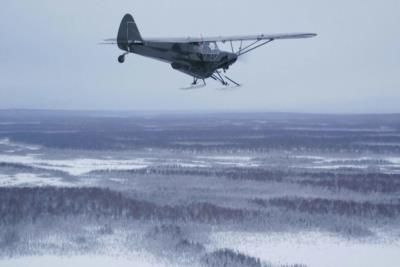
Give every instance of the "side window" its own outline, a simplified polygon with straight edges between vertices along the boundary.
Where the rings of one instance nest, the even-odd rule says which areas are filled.
[[[216,50],[216,44],[214,43],[210,43],[210,45],[209,45],[211,50],[214,50],[212,51]]]

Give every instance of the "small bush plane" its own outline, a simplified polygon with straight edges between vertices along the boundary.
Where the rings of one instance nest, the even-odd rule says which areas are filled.
[[[190,87],[185,89],[201,87],[206,85],[205,79],[211,78],[219,82],[224,86],[229,86],[231,82],[233,86],[240,86],[240,84],[232,79],[225,75],[226,71],[242,56],[250,52],[275,40],[309,38],[317,36],[313,33],[277,34],[263,34],[257,35],[205,37],[167,38],[142,38],[134,19],[131,14],[126,14],[122,19],[116,39],[105,39],[101,44],[117,44],[119,48],[125,52],[117,58],[119,63],[124,63],[127,55],[132,53],[158,60],[169,63],[172,68],[193,77],[193,81]],[[230,43],[231,52],[223,51],[219,49],[218,43]],[[198,80],[202,80],[203,84],[198,86]],[[236,47],[239,46],[238,50],[234,48],[234,42]]]

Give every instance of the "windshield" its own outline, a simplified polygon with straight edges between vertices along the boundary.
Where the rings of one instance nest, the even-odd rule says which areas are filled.
[[[199,43],[198,46],[199,51],[203,52],[201,53],[211,54],[215,54],[219,52],[219,50],[218,46],[216,42],[205,42],[203,43]]]

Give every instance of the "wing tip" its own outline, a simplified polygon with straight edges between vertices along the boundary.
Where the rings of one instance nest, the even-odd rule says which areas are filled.
[[[318,34],[316,33],[310,33],[306,34],[307,36],[307,38],[313,38],[318,36]]]

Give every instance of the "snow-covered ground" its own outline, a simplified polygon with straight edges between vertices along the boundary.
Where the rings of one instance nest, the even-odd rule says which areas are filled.
[[[113,159],[91,158],[81,158],[59,159],[50,159],[42,158],[43,155],[39,154],[13,155],[8,155],[0,154],[0,162],[18,164],[22,164],[43,169],[62,171],[74,176],[82,175],[91,171],[100,170],[125,170],[145,168],[150,164],[146,162],[146,159],[139,158],[131,159]]]
[[[141,267],[178,267],[178,266],[169,262],[165,262],[146,253],[139,253],[135,256],[131,256],[128,258],[116,257],[100,255],[74,256],[69,257],[45,256],[34,256],[6,259],[0,259],[0,267],[51,267],[55,266],[60,267],[87,267],[91,266],[102,267],[130,267],[134,266]],[[183,267],[181,264],[179,267]]]
[[[23,151],[35,151],[40,150],[40,148],[39,146],[23,144],[14,142],[11,142],[10,139],[6,138],[2,139],[0,139],[0,147],[2,146],[8,148],[5,152],[10,153],[18,152]]]
[[[311,233],[290,234],[286,233],[273,233],[257,234],[234,232],[218,232],[211,235],[210,249],[223,248],[232,248],[246,254],[277,265],[292,264],[305,264],[309,267],[376,267],[380,266],[391,267],[396,267],[400,266],[400,240],[394,240],[350,240],[315,232]]]
[[[74,186],[74,184],[69,182],[63,181],[62,178],[54,177],[49,177],[28,173],[19,173],[14,175],[6,175],[0,174],[0,187],[24,186],[62,186],[60,187]]]
[[[306,161],[300,164],[295,163],[297,167],[310,169],[332,170],[345,168],[352,169],[367,169],[372,167],[379,168],[382,172],[389,173],[400,173],[400,157],[392,156],[381,155],[361,156],[345,157],[341,156],[334,157],[330,156],[306,155],[294,155],[290,157],[296,160],[300,160]]]
[[[259,161],[264,158],[257,155],[228,155],[224,154],[206,155],[167,155],[159,157],[154,157],[154,153],[125,153],[122,157],[114,154],[107,155],[107,151],[99,157],[95,156],[81,155],[77,152],[73,152],[61,158],[53,158],[46,149],[38,146],[23,144],[10,141],[8,138],[0,139],[0,162],[7,163],[22,164],[47,170],[53,170],[62,171],[70,175],[77,176],[83,175],[92,171],[101,170],[123,170],[142,169],[147,167],[165,165],[171,165],[189,168],[199,167],[204,168],[215,166],[228,167],[259,167],[274,161],[269,158]],[[394,155],[390,156],[386,155],[372,155],[364,156],[356,155],[338,156],[326,155],[288,154],[285,158],[291,166],[300,168],[311,169],[331,170],[347,168],[348,169],[360,169],[377,168],[383,172],[388,173],[400,173],[400,157]]]
[[[256,162],[254,162],[253,158],[248,156],[193,156],[161,157],[153,157],[139,156],[134,153],[130,154],[126,154],[122,157],[107,156],[106,152],[99,157],[86,157],[76,152],[71,152],[70,156],[65,156],[61,159],[52,158],[48,151],[39,147],[26,145],[12,142],[8,139],[1,139],[0,143],[3,147],[0,151],[0,163],[22,164],[28,166],[53,171],[61,171],[74,176],[78,176],[83,175],[92,171],[107,170],[124,170],[141,169],[152,166],[161,165],[171,165],[189,168],[200,167],[205,168],[217,165],[224,166],[249,167],[256,167],[260,165]]]
[[[120,184],[118,190],[126,185],[134,192],[133,196],[150,201],[166,203],[176,196],[177,202],[182,205],[199,202],[210,203],[217,206],[258,209],[252,201],[255,197],[266,198],[276,196],[317,196],[328,199],[351,200],[382,200],[396,203],[398,195],[386,196],[384,192],[369,193],[342,191],[346,198],[336,192],[315,187],[302,187],[292,182],[262,181],[263,177],[258,177],[260,181],[246,180],[248,170],[254,168],[282,167],[283,171],[290,168],[307,169],[313,172],[346,169],[363,172],[370,168],[379,173],[400,173],[400,157],[394,153],[390,154],[353,154],[349,153],[337,154],[287,151],[269,152],[262,154],[223,152],[216,150],[212,152],[181,153],[174,150],[162,150],[112,152],[104,151],[79,151],[50,148],[14,142],[7,138],[0,139],[0,163],[4,164],[4,172],[0,174],[0,187],[39,186],[60,186],[65,187],[87,185],[96,179]],[[317,232],[289,233],[268,233],[232,232],[212,232],[206,245],[209,251],[228,248],[276,265],[293,264],[304,264],[310,267],[378,267],[400,267],[400,234],[391,238],[373,237],[369,239],[342,238],[338,235],[330,235],[316,231]],[[25,266],[41,267],[54,266],[62,267],[67,266],[174,266],[169,262],[164,262],[147,252],[134,253],[121,257],[106,255],[47,256],[24,256],[10,259],[4,258],[0,259],[0,266],[14,267]],[[102,174],[92,177],[87,173],[104,170],[117,171],[140,169],[162,166],[190,168],[222,169],[234,167],[243,168],[243,179],[233,180],[212,177],[185,176],[179,173],[166,179],[156,176],[118,176],[118,174]],[[376,131],[392,133],[393,129],[385,128]],[[324,132],[337,131],[336,128],[323,128]],[[306,127],[291,128],[295,130],[311,130]],[[366,128],[356,130],[368,132],[374,131]],[[282,223],[287,218],[282,215]],[[18,164],[13,167],[6,164]],[[242,222],[238,218],[238,226]],[[126,184],[127,179],[132,179]]]

